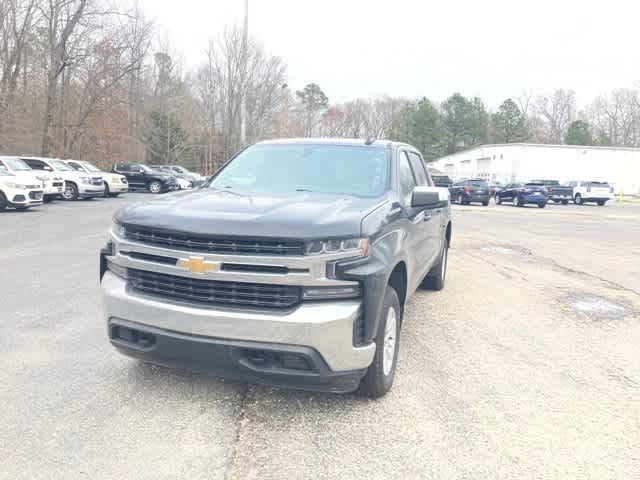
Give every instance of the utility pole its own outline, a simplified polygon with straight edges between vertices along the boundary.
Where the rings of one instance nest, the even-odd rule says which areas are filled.
[[[288,86],[285,82],[281,87],[281,103],[280,107],[281,107],[280,113],[278,133],[278,137],[282,138],[284,135],[286,124],[287,99],[286,95]]]
[[[242,89],[241,96],[240,119],[240,138],[242,146],[244,146],[246,142],[246,91],[247,65],[248,61],[247,57],[248,41],[248,0],[245,0],[244,5],[244,23],[242,45]]]

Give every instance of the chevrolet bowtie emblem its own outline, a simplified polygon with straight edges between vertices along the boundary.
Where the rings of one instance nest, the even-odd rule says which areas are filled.
[[[205,261],[203,257],[195,257],[191,256],[188,258],[178,258],[177,266],[188,269],[191,273],[203,274],[208,271],[217,271],[221,264],[217,262]]]

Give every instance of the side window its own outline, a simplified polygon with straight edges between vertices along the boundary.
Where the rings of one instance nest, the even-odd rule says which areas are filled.
[[[427,172],[421,159],[419,155],[414,152],[410,151],[406,153],[408,153],[410,164],[415,175],[416,180],[418,185],[423,186],[429,185],[427,174]]]
[[[44,162],[38,160],[32,159],[27,159],[23,160],[33,169],[38,170],[44,170],[45,165]]]
[[[403,202],[406,205],[410,205],[412,193],[417,184],[407,156],[405,151],[399,151],[398,156],[398,166],[399,188],[399,192]]]
[[[79,171],[83,171],[83,169],[79,164],[75,162],[70,161],[66,163],[74,169],[74,170]]]
[[[118,171],[125,172],[129,172],[130,170],[130,166],[127,164],[117,164],[116,168]]]

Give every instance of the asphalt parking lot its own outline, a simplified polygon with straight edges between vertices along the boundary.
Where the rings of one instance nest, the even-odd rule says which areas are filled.
[[[122,478],[149,479],[448,478],[640,478],[640,204],[611,204],[604,207],[550,206],[544,209],[503,206],[453,206],[454,232],[446,290],[416,293],[407,308],[401,339],[399,369],[393,390],[381,400],[290,391],[238,384],[147,365],[116,354],[107,340],[98,285],[98,249],[103,245],[113,212],[122,205],[149,198],[143,194],[129,194],[119,198],[51,204],[25,212],[0,213],[0,479]]]

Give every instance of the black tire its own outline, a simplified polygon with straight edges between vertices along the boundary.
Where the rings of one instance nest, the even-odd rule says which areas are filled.
[[[464,201],[463,203],[463,196],[460,192],[457,197],[457,202],[459,205],[463,205]]]
[[[54,196],[48,195],[43,197],[43,202],[46,203],[50,203],[54,200]]]
[[[0,211],[2,211],[6,209],[8,204],[7,200],[5,196],[1,191],[0,193]]]
[[[361,394],[373,398],[378,398],[384,396],[392,387],[395,375],[399,346],[399,337],[401,318],[401,308],[397,293],[394,288],[388,285],[385,292],[378,327],[378,331],[375,338],[376,348],[374,358],[365,375],[361,381],[358,391]],[[389,352],[385,347],[385,340],[390,341],[387,337],[387,323],[391,321],[391,315],[394,315],[395,327],[395,337],[393,354],[392,359],[387,354],[387,359],[385,363],[385,350]],[[395,313],[391,314],[389,309],[393,309]],[[385,374],[385,364],[387,365],[387,371]],[[387,363],[392,360],[391,364]]]
[[[119,193],[112,193],[108,195],[112,198],[115,198],[119,196]]]
[[[483,201],[482,204],[484,206],[488,206],[489,202],[490,201]]]
[[[604,206],[606,204],[606,200],[598,200],[597,203],[598,206]]]
[[[104,192],[103,196],[104,198],[108,198],[111,196],[109,186],[107,182],[105,180],[104,185]]]
[[[501,202],[501,198],[500,196],[496,194],[494,198],[496,206],[497,205],[501,205],[502,201]]]
[[[583,201],[581,196],[580,194],[576,194],[574,198],[574,203],[577,205],[583,205]]]
[[[570,202],[568,200],[562,200],[562,205],[566,205]]]
[[[148,189],[151,193],[156,194],[162,193],[163,187],[161,182],[157,181],[153,181],[149,183],[148,188]]]
[[[546,203],[538,203],[538,207],[540,208],[544,208],[546,207]]]
[[[445,285],[448,260],[448,250],[449,248],[448,243],[445,238],[445,244],[437,264],[432,267],[423,280],[421,284],[422,288],[435,291],[439,291],[443,289]]]
[[[62,198],[65,200],[70,201],[74,201],[78,199],[79,195],[77,186],[72,182],[65,182],[65,185],[64,190],[62,194]]]

